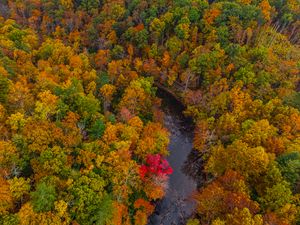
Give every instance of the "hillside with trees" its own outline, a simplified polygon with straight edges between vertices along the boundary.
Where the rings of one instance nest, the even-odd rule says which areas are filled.
[[[205,175],[193,197],[197,203],[194,216],[185,223],[191,225],[300,225],[300,2],[296,0],[152,0],[2,0],[0,7],[0,225],[57,225],[61,224],[86,225],[146,225],[149,217],[154,211],[156,202],[163,198],[168,187],[168,177],[173,172],[166,158],[169,154],[170,133],[163,125],[164,115],[156,89],[163,87],[185,106],[184,115],[192,119],[195,128],[193,132],[193,147],[201,157],[203,163],[196,172]]]

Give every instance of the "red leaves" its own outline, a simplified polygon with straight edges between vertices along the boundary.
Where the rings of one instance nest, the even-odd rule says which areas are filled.
[[[144,165],[143,164],[140,168],[139,172],[142,179],[144,179],[145,175],[146,175],[148,170],[146,166]]]
[[[144,179],[146,175],[152,175],[161,176],[170,175],[173,171],[166,159],[163,159],[161,155],[157,154],[153,155],[148,155],[146,160],[146,164],[142,165],[140,168],[140,175],[142,179]]]

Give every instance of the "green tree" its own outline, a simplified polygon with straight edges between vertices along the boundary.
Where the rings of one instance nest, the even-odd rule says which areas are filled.
[[[96,9],[99,5],[99,0],[81,0],[80,7],[86,11],[86,12],[90,12],[92,9]]]
[[[105,198],[105,192],[104,190],[105,182],[102,177],[94,173],[89,173],[88,176],[82,175],[76,180],[74,182],[70,188],[69,193],[71,194],[71,198],[73,203],[70,210],[71,214],[79,223],[92,225],[93,224],[104,224],[108,218],[102,218],[101,216],[109,217],[111,211],[109,207],[112,201],[107,198],[109,197]]]
[[[101,138],[105,130],[105,125],[103,121],[99,119],[97,119],[89,130],[89,132],[90,136],[94,139]]]
[[[289,152],[291,153],[286,153],[282,155],[281,155],[276,159],[279,164],[279,167],[282,174],[287,181],[290,182],[293,187],[296,185],[300,178],[300,153],[298,152]]]
[[[5,104],[7,100],[7,96],[9,91],[9,82],[8,78],[7,78],[0,74],[0,103]]]
[[[286,204],[291,203],[292,197],[292,192],[289,187],[289,185],[287,182],[283,181],[283,182],[275,184],[271,187],[266,189],[266,194],[259,198],[259,200],[262,206],[265,210],[273,210],[271,211],[277,210],[284,206]]]
[[[37,184],[36,189],[35,191],[31,193],[32,204],[33,206],[34,211],[39,212],[44,212],[51,211],[54,207],[54,203],[56,199],[57,195],[55,188],[53,185],[50,185],[44,182]]]

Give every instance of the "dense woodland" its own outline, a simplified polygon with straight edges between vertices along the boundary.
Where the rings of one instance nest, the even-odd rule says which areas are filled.
[[[57,225],[61,224],[86,225],[145,225],[155,206],[155,202],[163,197],[168,183],[168,177],[172,170],[165,158],[168,154],[169,132],[163,126],[163,116],[160,99],[156,97],[155,83],[162,85],[179,98],[186,107],[184,114],[192,118],[195,125],[194,146],[204,160],[203,171],[197,172],[206,174],[205,182],[193,197],[198,202],[194,218],[189,219],[187,225],[300,225],[300,2],[296,0],[218,0],[210,2],[203,0],[1,0],[0,5],[0,225]]]

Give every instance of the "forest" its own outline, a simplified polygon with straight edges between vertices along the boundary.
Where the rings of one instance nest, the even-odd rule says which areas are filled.
[[[152,225],[148,218],[155,212],[156,204],[163,199],[168,189],[169,179],[174,170],[168,161],[168,157],[173,151],[169,148],[171,132],[165,127],[162,100],[157,94],[159,89],[165,89],[184,106],[183,114],[193,123],[193,148],[202,159],[195,172],[202,177],[197,188],[190,197],[196,202],[193,214],[177,225],[300,225],[300,0],[0,0],[0,225]]]

